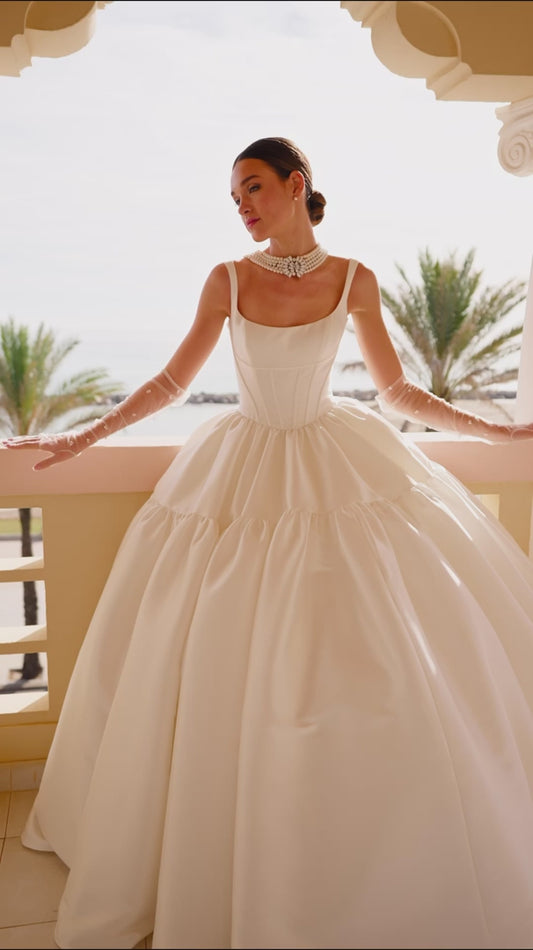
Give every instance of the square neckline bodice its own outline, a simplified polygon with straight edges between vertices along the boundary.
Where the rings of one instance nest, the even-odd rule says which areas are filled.
[[[264,324],[247,318],[240,310],[238,306],[238,279],[234,260],[226,263],[230,276],[231,291],[230,318],[238,317],[249,325],[274,330],[291,330],[307,328],[319,324],[336,316],[343,305],[346,309],[347,299],[353,277],[357,268],[358,261],[354,259],[348,259],[345,280],[339,301],[335,308],[323,317],[305,323],[288,325],[280,325]]]

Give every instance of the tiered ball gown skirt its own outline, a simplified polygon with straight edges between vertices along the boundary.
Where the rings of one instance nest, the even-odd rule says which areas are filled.
[[[330,316],[304,326],[281,328],[252,324],[238,312],[235,269],[229,264],[233,292],[230,328],[241,390],[241,406],[205,423],[191,436],[128,529],[78,658],[40,789],[22,838],[27,847],[54,850],[70,868],[55,935],[61,948],[129,948],[153,931],[153,948],[533,948],[533,565],[483,505],[446,471],[432,463],[383,418],[354,401],[329,396],[329,377],[346,321],[346,297],[356,262],[350,262],[343,297]]]

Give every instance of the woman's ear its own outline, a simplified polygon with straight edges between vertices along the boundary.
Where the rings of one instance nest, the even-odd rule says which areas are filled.
[[[293,200],[300,198],[305,195],[305,181],[302,173],[297,171],[293,171],[290,176],[290,180],[292,187],[292,194]]]

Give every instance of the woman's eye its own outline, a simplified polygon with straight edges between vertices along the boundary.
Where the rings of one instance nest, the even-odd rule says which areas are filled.
[[[250,194],[260,189],[261,186],[258,184],[252,184],[254,185],[249,185],[247,189],[248,194]],[[235,196],[234,201],[235,204],[238,208],[240,205],[240,199],[236,197]]]

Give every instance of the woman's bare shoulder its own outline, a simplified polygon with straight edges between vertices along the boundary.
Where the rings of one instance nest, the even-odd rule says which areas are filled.
[[[227,286],[229,281],[229,273],[227,264],[231,262],[219,262],[213,266],[206,277],[205,284],[215,287]]]
[[[211,317],[229,313],[230,303],[230,276],[225,262],[215,264],[206,276],[200,296],[198,311],[198,316],[207,316]]]
[[[350,289],[348,301],[348,308],[349,312],[353,313],[361,309],[366,310],[369,308],[373,309],[379,305],[380,294],[378,282],[375,272],[369,267],[361,262],[358,263]]]

